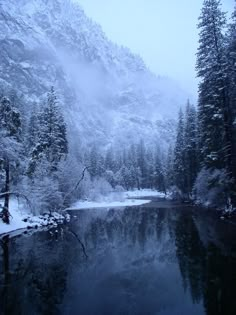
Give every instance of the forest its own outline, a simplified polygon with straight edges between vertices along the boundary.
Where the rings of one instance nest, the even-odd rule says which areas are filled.
[[[0,117],[0,187],[2,202],[1,218],[5,223],[9,223],[10,217],[9,201],[11,196],[19,197],[30,203],[31,212],[38,214],[46,211],[60,211],[79,199],[94,198],[100,194],[107,194],[112,191],[150,188],[163,192],[172,198],[195,203],[232,212],[236,204],[236,38],[236,10],[228,21],[219,0],[204,2],[198,26],[199,32],[199,43],[196,67],[199,84],[198,106],[187,101],[182,105],[176,125],[176,132],[168,148],[164,148],[155,140],[150,144],[140,137],[122,147],[115,143],[102,146],[94,140],[92,144],[83,147],[79,145],[80,135],[72,135],[66,121],[63,110],[67,105],[57,96],[57,88],[51,87],[46,93],[42,94],[39,102],[30,110],[28,103],[28,95],[8,86],[1,86]],[[78,143],[77,149],[74,143]]]

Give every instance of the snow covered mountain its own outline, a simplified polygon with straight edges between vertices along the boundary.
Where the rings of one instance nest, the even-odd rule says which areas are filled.
[[[167,78],[160,78],[151,73],[140,57],[131,53],[127,48],[119,47],[107,39],[100,26],[87,17],[81,7],[72,0],[0,0],[0,86],[8,86],[20,91],[27,97],[31,104],[30,112],[34,105],[40,102],[41,98],[53,84],[59,93],[67,121],[73,135],[77,133],[79,138],[85,143],[90,143],[95,140],[103,146],[113,142],[123,144],[139,141],[141,137],[147,142],[159,141],[162,146],[171,141],[175,126],[173,121],[180,106],[185,104],[187,98],[186,93],[179,88],[176,83]]]

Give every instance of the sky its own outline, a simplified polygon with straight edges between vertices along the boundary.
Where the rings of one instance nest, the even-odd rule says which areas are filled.
[[[181,87],[196,96],[197,92],[197,82],[195,70],[196,54],[198,43],[198,31],[196,26],[198,22],[198,17],[200,13],[203,0],[77,0],[82,6],[86,14],[101,25],[108,38],[120,45],[129,47],[133,52],[138,54],[142,57],[149,68],[158,75],[168,76],[176,80],[180,83]],[[224,11],[232,12],[234,4],[234,0],[223,0],[222,3]]]

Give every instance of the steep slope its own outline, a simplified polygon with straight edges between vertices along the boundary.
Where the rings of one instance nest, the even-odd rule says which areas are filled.
[[[33,109],[34,103],[40,103],[40,99],[52,84],[56,87],[60,95],[63,109],[73,137],[78,133],[85,144],[95,140],[103,146],[113,142],[124,144],[144,138],[147,142],[159,141],[163,146],[171,140],[175,126],[172,122],[180,105],[184,104],[186,95],[169,79],[158,78],[149,71],[140,57],[133,54],[126,48],[119,47],[108,40],[99,26],[89,19],[79,5],[71,0],[2,0],[0,7],[0,83],[2,87],[9,86],[27,95]]]

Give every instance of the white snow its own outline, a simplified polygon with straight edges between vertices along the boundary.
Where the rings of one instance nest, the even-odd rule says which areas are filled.
[[[53,223],[54,226],[58,226],[57,225],[56,221],[63,221],[65,217],[55,212],[51,214],[51,216],[47,215],[41,216],[33,216],[25,206],[17,201],[16,199],[11,199],[10,202],[10,215],[11,213],[10,221],[10,225],[3,223],[1,219],[0,222],[0,235],[3,234],[12,232],[17,230],[29,228],[34,228],[35,226],[39,227],[43,227]],[[27,222],[24,222],[25,219],[27,219]],[[69,220],[68,216],[66,219]]]
[[[154,190],[148,189],[144,189],[142,190],[138,190],[128,191],[124,192],[124,195],[128,198],[132,198],[149,197],[157,197],[164,198],[165,196],[165,194],[161,192]]]
[[[155,197],[159,197],[161,198],[165,196],[163,193],[148,189],[143,190],[139,190],[119,192],[113,192],[106,196],[100,196],[98,200],[84,201],[79,201],[66,210],[74,210],[96,208],[109,208],[118,207],[137,206],[149,203],[152,200],[138,199],[134,198]],[[10,224],[8,225],[4,223],[0,220],[0,235],[21,229],[31,228],[36,226],[41,227],[46,226],[50,224],[58,224],[54,220],[62,220],[65,218],[57,213],[53,213],[52,217],[46,216],[33,216],[26,207],[15,199],[10,199],[10,211],[11,215]],[[27,222],[22,221],[27,218]]]
[[[107,196],[100,196],[99,200],[93,201],[95,200],[87,201],[89,200],[83,201],[79,201],[74,204],[69,208],[67,210],[91,209],[94,208],[109,208],[118,207],[137,206],[149,203],[151,202],[151,200],[137,199],[134,198],[147,197],[164,197],[164,194],[153,190],[146,189],[144,190],[139,190],[120,192],[115,192],[111,193]]]
[[[18,205],[17,200],[14,199],[10,201],[10,212],[12,217],[10,219],[10,223],[9,225],[2,222],[2,220],[0,220],[0,234],[7,233],[15,230],[27,228],[28,223],[22,221],[25,217],[27,214],[27,212],[22,209],[22,205]]]
[[[106,208],[121,207],[132,206],[136,206],[148,203],[151,201],[149,200],[144,200],[126,199],[128,200],[120,201],[107,201],[109,202],[103,201],[97,201],[99,202],[93,201],[80,201],[74,204],[71,208],[67,209],[68,210],[90,209],[95,208]]]

